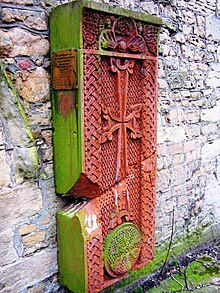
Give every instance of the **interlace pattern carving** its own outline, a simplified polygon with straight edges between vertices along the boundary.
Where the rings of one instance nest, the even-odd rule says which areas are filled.
[[[143,121],[147,121],[147,125],[142,128],[142,132],[141,169],[141,180],[142,184],[140,201],[141,199],[141,229],[143,237],[143,245],[140,256],[140,261],[145,264],[153,258],[155,230],[155,209],[156,201],[155,196],[156,192],[155,188],[156,180],[156,123],[156,86],[156,62],[152,60],[147,62],[147,60],[143,62],[143,69],[141,79],[141,87],[142,91],[141,98],[144,106],[143,107],[142,117]]]
[[[84,54],[84,90],[84,114],[85,118],[84,121],[85,143],[85,170],[88,177],[92,182],[100,184],[101,170],[100,171],[101,153],[101,148],[100,144],[101,136],[101,95],[100,72],[100,56],[94,55]]]
[[[104,282],[104,273],[103,269],[104,265],[103,266],[102,248],[103,244],[101,235],[98,236],[100,237],[94,237],[88,242],[87,247],[88,264],[93,264],[88,266],[88,292],[94,293],[102,290]]]
[[[84,75],[83,91],[84,101],[85,165],[84,173],[92,182],[98,184],[100,190],[99,205],[99,220],[102,226],[97,235],[91,236],[87,243],[87,254],[89,293],[96,293],[112,281],[112,277],[118,278],[122,274],[127,273],[127,268],[131,269],[141,267],[153,258],[155,219],[155,187],[156,155],[155,151],[156,143],[156,89],[157,45],[156,41],[158,28],[154,26],[137,22],[130,18],[98,13],[86,9],[83,20]],[[125,258],[119,256],[120,262],[120,269],[114,269],[114,272],[103,262],[103,247],[104,239],[113,231],[125,223],[131,223],[139,229],[142,237],[140,247],[134,261],[130,267]],[[108,51],[105,56],[104,51]]]

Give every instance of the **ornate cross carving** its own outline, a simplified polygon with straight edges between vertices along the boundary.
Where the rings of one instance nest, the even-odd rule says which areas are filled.
[[[107,121],[107,125],[104,129],[102,136],[102,143],[108,140],[113,140],[113,133],[118,130],[117,152],[116,167],[116,181],[120,180],[126,176],[126,171],[128,170],[127,149],[127,130],[130,130],[131,134],[131,138],[136,139],[141,137],[141,133],[137,119],[140,118],[140,114],[142,106],[141,104],[137,104],[130,106],[130,112],[131,113],[127,114],[127,106],[128,90],[129,74],[133,74],[134,60],[125,60],[124,63],[120,60],[122,59],[110,58],[110,65],[111,63],[110,69],[112,72],[117,74],[117,80],[116,85],[117,93],[118,111],[118,115],[114,114],[112,109],[108,107],[102,107],[103,117]]]

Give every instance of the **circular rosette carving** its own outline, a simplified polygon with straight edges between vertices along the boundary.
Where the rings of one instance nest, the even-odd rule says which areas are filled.
[[[142,239],[140,230],[137,226],[131,223],[124,223],[117,227],[105,238],[104,243],[104,258],[105,268],[108,273],[113,277],[117,277],[126,273],[131,270],[134,265],[137,261],[140,253],[141,245],[141,241]]]

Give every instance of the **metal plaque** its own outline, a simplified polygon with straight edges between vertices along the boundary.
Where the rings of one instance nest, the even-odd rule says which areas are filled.
[[[56,90],[67,90],[76,89],[77,87],[77,83],[76,62],[76,50],[72,49],[68,50],[56,52],[53,53],[52,66],[53,66],[52,75],[52,80],[53,88]]]

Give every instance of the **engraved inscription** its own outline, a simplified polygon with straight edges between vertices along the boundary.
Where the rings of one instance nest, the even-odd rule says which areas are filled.
[[[76,51],[74,50],[64,50],[66,51],[61,51],[53,53],[53,69],[52,80],[53,88],[56,90],[68,90],[77,88],[77,84],[76,63]]]

